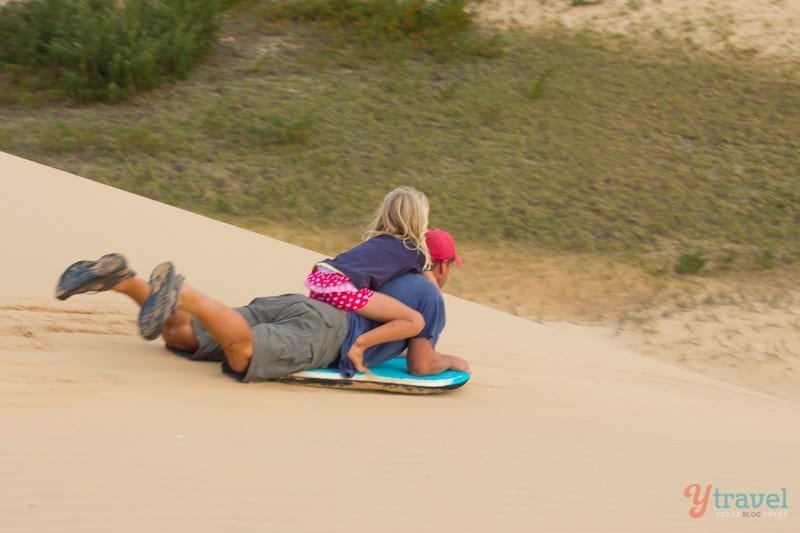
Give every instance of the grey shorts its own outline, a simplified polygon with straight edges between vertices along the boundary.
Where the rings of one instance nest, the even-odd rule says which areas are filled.
[[[338,359],[341,346],[347,334],[347,312],[335,308],[329,305],[298,294],[288,294],[279,296],[256,298],[246,306],[235,308],[245,319],[251,327],[254,340],[254,351],[247,372],[237,376],[244,382],[269,379],[312,368],[326,367]],[[197,319],[192,316],[192,323],[199,348],[189,357],[196,360],[224,361],[224,351]]]

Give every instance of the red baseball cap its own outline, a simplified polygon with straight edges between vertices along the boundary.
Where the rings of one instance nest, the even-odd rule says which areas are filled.
[[[426,232],[426,242],[431,256],[431,260],[435,263],[442,262],[449,260],[454,260],[458,266],[462,266],[463,262],[457,254],[454,241],[450,234],[442,229],[432,228]]]

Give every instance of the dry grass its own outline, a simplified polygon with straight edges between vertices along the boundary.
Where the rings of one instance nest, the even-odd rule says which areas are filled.
[[[421,50],[410,40],[389,43],[354,41],[349,34],[321,26],[265,20],[255,4],[243,4],[228,17],[222,38],[211,60],[187,80],[119,105],[73,106],[5,81],[0,119],[0,149],[176,205],[253,228],[293,228],[286,239],[332,253],[352,243],[385,190],[400,184],[413,184],[430,194],[433,224],[447,228],[475,255],[489,258],[452,285],[452,291],[527,315],[538,315],[545,306],[525,303],[555,274],[547,263],[531,269],[530,257],[552,257],[556,267],[571,256],[574,269],[565,269],[561,292],[573,294],[573,309],[637,305],[654,296],[654,288],[674,279],[673,266],[688,253],[705,258],[704,274],[721,277],[743,272],[781,271],[800,257],[800,189],[796,188],[800,86],[795,73],[761,65],[746,55],[707,55],[673,42],[640,53],[623,38],[562,29],[533,32],[511,31],[504,36],[505,53],[497,56],[497,41],[481,41],[493,53],[447,57]],[[534,294],[489,296],[469,291],[473,279],[483,288],[499,276],[502,286],[531,285]],[[593,273],[601,279],[637,279],[636,283],[593,284]]]

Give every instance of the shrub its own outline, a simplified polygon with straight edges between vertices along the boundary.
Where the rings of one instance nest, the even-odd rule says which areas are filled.
[[[771,249],[767,249],[763,250],[755,256],[755,261],[758,266],[763,269],[772,269],[775,265],[775,257]]]
[[[376,34],[390,35],[423,33],[435,30],[463,30],[472,23],[472,15],[465,10],[466,0],[299,0],[287,1],[272,2],[270,12],[282,18],[299,21],[323,21],[346,27],[370,31]]]
[[[404,39],[412,41],[416,46],[441,56],[450,56],[455,52],[486,57],[496,57],[502,53],[503,44],[498,35],[484,36],[475,31],[474,14],[466,8],[468,0],[277,0],[268,4],[264,12],[265,18],[269,20],[289,20],[299,22],[316,22],[331,30],[345,30],[349,35],[366,43]]]
[[[36,0],[25,0],[0,7],[0,63],[24,68],[28,73],[35,73],[42,87],[56,87],[75,99],[115,101],[123,99],[136,92],[156,87],[169,80],[183,78],[210,50],[216,39],[219,24],[218,15],[221,8],[218,0]]]
[[[707,260],[699,253],[684,253],[679,258],[674,268],[675,272],[680,275],[691,274],[697,274],[705,267]]]

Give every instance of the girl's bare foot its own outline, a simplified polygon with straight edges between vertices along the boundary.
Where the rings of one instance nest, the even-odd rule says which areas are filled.
[[[363,360],[364,356],[364,349],[357,340],[351,347],[347,354],[347,358],[351,361],[356,371],[364,373],[369,373],[368,367],[364,366]]]

